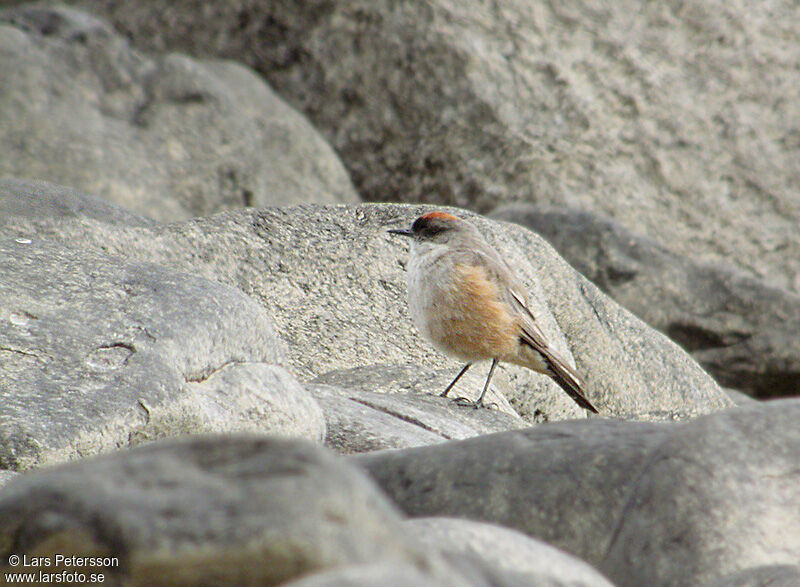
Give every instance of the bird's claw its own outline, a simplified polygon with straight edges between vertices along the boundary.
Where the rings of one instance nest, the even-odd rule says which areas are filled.
[[[464,397],[458,397],[451,400],[455,403],[461,407],[472,407],[476,409],[483,408],[489,409],[498,407],[496,403],[492,402],[487,404],[482,401],[477,402],[471,399]]]

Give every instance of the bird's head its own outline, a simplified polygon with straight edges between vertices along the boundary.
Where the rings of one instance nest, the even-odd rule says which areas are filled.
[[[464,221],[449,213],[438,211],[434,211],[423,215],[417,218],[414,222],[410,230],[407,229],[401,230],[394,229],[387,232],[413,238],[417,242],[445,243],[449,241],[453,235],[469,229],[470,225]]]

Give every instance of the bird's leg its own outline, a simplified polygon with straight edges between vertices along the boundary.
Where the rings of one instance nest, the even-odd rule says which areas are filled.
[[[478,399],[476,403],[476,408],[484,406],[483,400],[488,390],[491,378],[492,378],[494,370],[498,363],[498,359],[493,359],[487,378],[487,379],[481,394]]]
[[[447,397],[448,393],[454,386],[457,382],[471,366],[473,363],[467,363],[458,374],[455,378],[440,395],[440,397]]]
[[[484,407],[488,408],[496,404],[491,404],[487,405],[482,402],[488,390],[491,379],[496,366],[498,363],[498,359],[493,359],[484,387],[477,401],[474,401],[465,397],[460,397],[453,400],[460,406],[468,406],[476,408]]]

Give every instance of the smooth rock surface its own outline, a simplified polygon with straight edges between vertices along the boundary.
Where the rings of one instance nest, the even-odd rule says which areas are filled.
[[[419,448],[379,452],[349,457],[362,466],[409,517],[455,517],[491,523],[517,530],[580,558],[599,568],[621,518],[627,501],[652,450],[669,436],[672,424],[593,420],[550,423],[527,429],[495,434]]]
[[[301,114],[288,107],[255,73],[231,61],[201,61],[175,54],[148,57],[130,49],[126,40],[96,15],[65,7],[40,4],[0,9],[0,171],[2,175],[42,179],[71,186],[122,205],[138,213],[165,222],[232,208],[310,202],[354,202],[358,199],[345,170],[333,151]]]
[[[325,417],[321,406],[311,395],[288,371],[281,367],[261,362],[229,364],[202,380],[187,382],[180,400],[162,410],[149,409],[148,429],[138,434],[138,438],[170,437],[184,425],[191,430],[214,432],[238,431],[245,432],[269,432],[273,434],[306,439],[321,443],[326,435]]]
[[[47,231],[53,239],[164,266],[237,287],[268,310],[288,348],[290,370],[303,382],[329,372],[375,364],[422,365],[435,370],[446,369],[454,376],[462,365],[443,357],[418,336],[408,316],[404,267],[408,245],[387,234],[387,228],[409,225],[425,208],[393,205],[338,205],[238,211],[166,226],[128,229],[82,220],[18,219],[15,231]],[[491,242],[504,252],[528,290],[532,308],[549,340],[565,357],[574,357],[587,385],[589,396],[605,415],[658,419],[690,416],[722,409],[732,403],[712,379],[673,343],[625,311],[567,265],[543,239],[519,227],[500,224],[459,211],[453,211],[473,220]],[[507,379],[508,398],[515,410],[530,422],[585,416],[550,378],[517,367],[501,365],[500,370]],[[474,390],[467,380],[457,393],[475,398],[483,384],[483,378]]]
[[[512,527],[588,561],[618,585],[701,585],[752,567],[792,564],[800,557],[800,516],[795,506],[800,496],[800,432],[795,424],[800,415],[800,400],[778,400],[719,412],[687,422],[670,424],[609,422],[597,420],[557,423],[432,446],[350,457],[364,468],[410,517],[457,516]]]
[[[653,452],[627,504],[601,569],[620,585],[663,584],[703,584],[723,575],[757,566],[796,563],[800,558],[800,510],[794,506],[800,498],[800,431],[796,425],[800,414],[800,400],[779,400],[723,412],[687,423]]]
[[[411,585],[417,587],[437,587],[441,585],[423,572],[411,566],[387,563],[344,567],[307,576],[292,582],[285,584],[285,587],[371,587],[375,586],[386,587],[407,587]],[[451,580],[449,584],[464,585],[464,583],[456,583]]]
[[[320,441],[324,436],[324,419],[316,403],[287,372],[276,365],[287,365],[286,351],[265,311],[238,290],[207,279],[144,262],[106,255],[99,246],[96,250],[27,232],[25,238],[0,235],[0,395],[3,407],[0,417],[0,468],[25,469],[42,463],[89,455],[155,437],[205,431],[269,429]],[[99,228],[113,226],[82,218],[78,220]]]
[[[120,206],[89,195],[70,187],[60,186],[47,182],[5,178],[0,180],[0,226],[15,217],[42,218],[48,217],[57,218],[72,218],[79,217],[90,218],[107,223],[125,226],[149,226],[155,224],[152,220],[133,213]]]
[[[306,443],[271,437],[235,435],[173,440],[21,475],[0,491],[0,559],[6,572],[8,555],[52,557],[59,553],[117,557],[120,565],[107,569],[112,583],[131,585],[175,584],[188,585],[276,585],[310,572],[350,564],[388,562],[423,569],[440,585],[448,567],[433,554],[427,554],[405,534],[398,511],[362,473],[323,450]]]
[[[800,125],[800,88],[796,82],[799,33],[795,0],[766,0],[758,4],[717,0],[669,0],[644,4],[635,0],[599,3],[583,0],[531,2],[527,0],[479,3],[448,0],[413,2],[342,0],[207,3],[199,0],[140,2],[136,0],[82,0],[94,10],[103,11],[139,46],[159,50],[168,48],[235,58],[261,71],[280,94],[312,120],[340,154],[362,196],[369,200],[447,202],[485,212],[513,200],[564,205],[609,215],[637,233],[646,234],[676,251],[716,265],[724,261],[782,288],[800,293]]]
[[[455,518],[421,518],[403,522],[412,530],[419,540],[433,548],[440,548],[446,553],[472,559],[482,559],[502,570],[526,578],[526,584],[545,587],[578,587],[583,586],[612,587],[611,583],[597,571],[586,563],[547,544],[510,529],[490,524]]]
[[[751,404],[759,401],[748,395],[740,391],[734,390],[728,388],[724,388],[725,391],[729,398],[733,401],[735,405],[739,406]]]
[[[450,557],[450,574],[437,578],[409,566],[386,563],[380,563],[368,565],[353,565],[312,575],[298,581],[287,584],[287,587],[405,587],[411,586],[432,587],[443,585],[458,587],[531,587],[530,576],[522,573],[503,572],[487,566],[478,560],[461,557]]]
[[[769,565],[748,569],[728,575],[716,581],[709,583],[707,587],[796,587],[800,582],[800,567],[793,565]]]
[[[518,223],[540,234],[550,242],[569,263],[614,299],[653,327],[665,333],[682,346],[723,385],[736,388],[758,397],[794,396],[800,393],[800,296],[768,285],[729,267],[699,263],[692,257],[675,254],[646,237],[633,233],[611,219],[577,210],[556,209],[519,204],[501,208],[492,213],[493,218]]]

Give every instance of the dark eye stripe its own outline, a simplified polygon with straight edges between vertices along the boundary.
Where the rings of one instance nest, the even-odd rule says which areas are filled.
[[[434,218],[423,217],[417,218],[412,227],[412,231],[416,234],[426,236],[433,236],[448,229],[441,220]]]

